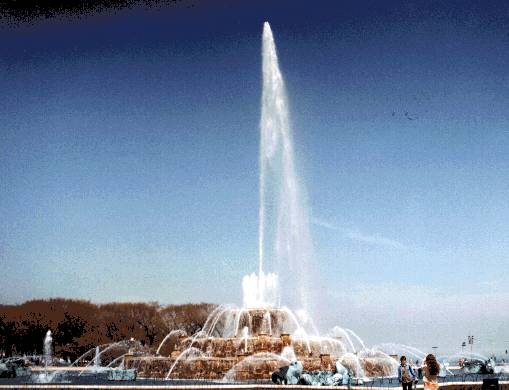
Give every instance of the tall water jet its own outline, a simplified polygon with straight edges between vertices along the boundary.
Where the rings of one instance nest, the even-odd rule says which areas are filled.
[[[243,293],[243,304],[245,308],[271,307],[275,307],[279,306],[278,281],[278,276],[274,273],[265,274],[261,269],[258,274],[253,273],[244,277],[242,281]]]
[[[265,21],[263,29],[262,62],[263,84],[262,88],[260,132],[261,136],[259,156],[259,257],[258,284],[251,281],[251,285],[257,285],[258,289],[256,295],[261,303],[267,303],[266,295],[275,293],[264,282],[264,278],[276,278],[276,276],[265,275],[263,270],[269,259],[272,259],[272,268],[276,270],[284,282],[285,289],[281,292],[295,304],[303,308],[308,309],[308,294],[310,290],[308,263],[312,257],[312,246],[309,228],[309,219],[303,199],[303,190],[296,173],[294,152],[289,115],[288,103],[283,78],[280,70],[273,36],[269,23]],[[298,296],[292,296],[294,291]]]

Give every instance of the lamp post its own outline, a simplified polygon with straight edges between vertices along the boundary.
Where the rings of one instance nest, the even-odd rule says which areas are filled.
[[[433,353],[435,356],[436,357],[437,356],[436,352],[438,348],[438,346],[433,346],[432,345]]]
[[[464,348],[466,347],[466,343],[464,340],[461,345],[462,349],[462,355],[464,352]]]
[[[470,346],[471,352],[471,356],[472,354],[473,347],[474,341],[474,337],[473,335],[469,335],[468,338],[468,343]]]

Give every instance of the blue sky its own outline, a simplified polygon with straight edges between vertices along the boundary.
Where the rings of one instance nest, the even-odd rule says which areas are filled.
[[[306,185],[311,215],[318,283],[323,307],[343,309],[322,315],[323,327],[338,323],[356,330],[371,343],[399,340],[427,349],[439,337],[450,351],[459,346],[469,331],[478,334],[486,351],[494,344],[509,346],[508,320],[509,180],[507,173],[509,162],[509,6],[503,2],[323,2],[319,8],[293,2],[253,2],[247,5],[224,1],[215,3],[187,2],[148,9],[141,7],[72,19],[56,18],[17,27],[0,26],[0,84],[3,100],[0,110],[0,257],[4,273],[0,293],[2,303],[22,302],[26,299],[59,296],[103,302],[121,300],[156,300],[162,303],[195,302],[241,302],[241,277],[257,270],[259,121],[261,88],[261,33],[264,20],[271,22],[288,91],[299,170]],[[378,324],[376,328],[364,320],[367,314]],[[408,316],[412,325],[399,329]]]

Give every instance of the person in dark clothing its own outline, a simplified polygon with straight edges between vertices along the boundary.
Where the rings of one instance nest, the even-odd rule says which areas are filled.
[[[398,377],[399,381],[402,385],[403,390],[412,390],[412,386],[414,381],[416,380],[416,376],[411,366],[407,362],[406,356],[401,356],[400,360],[401,364],[398,368]]]

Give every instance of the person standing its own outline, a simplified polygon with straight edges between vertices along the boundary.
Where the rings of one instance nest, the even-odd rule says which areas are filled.
[[[433,354],[428,354],[425,359],[423,368],[424,374],[424,379],[423,377],[424,385],[424,390],[438,390],[439,388],[438,379],[438,375],[440,371],[440,365]]]
[[[402,355],[400,359],[400,365],[398,368],[398,379],[402,386],[403,390],[412,390],[412,386],[414,381],[416,380],[416,376],[411,366],[407,362],[406,356]]]

